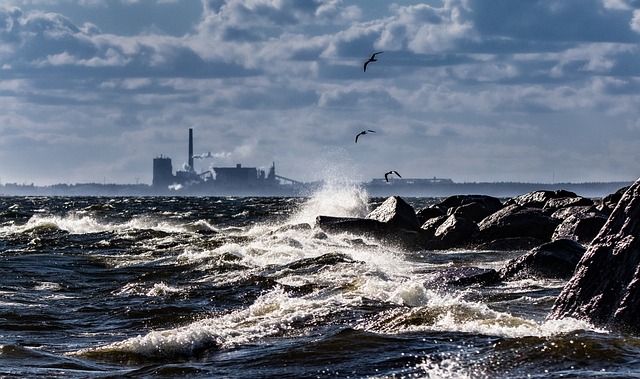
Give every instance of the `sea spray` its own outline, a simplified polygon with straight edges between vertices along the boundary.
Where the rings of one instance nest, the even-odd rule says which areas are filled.
[[[345,149],[331,148],[326,151],[316,164],[320,168],[316,170],[321,178],[322,186],[310,196],[308,200],[290,218],[290,223],[305,223],[314,224],[316,217],[320,215],[340,217],[365,217],[369,212],[369,196],[366,190],[362,185],[358,164],[354,163]]]

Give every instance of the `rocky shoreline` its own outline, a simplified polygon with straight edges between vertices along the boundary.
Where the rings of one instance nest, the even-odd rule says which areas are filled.
[[[548,278],[569,280],[550,313],[549,318],[573,317],[586,320],[598,326],[640,333],[640,180],[601,199],[586,198],[565,190],[543,190],[531,192],[502,201],[495,197],[484,195],[463,195],[451,196],[434,205],[416,210],[399,196],[391,196],[364,218],[333,217],[320,215],[316,219],[316,227],[327,233],[348,233],[371,237],[410,251],[458,249],[467,249],[479,251],[522,250],[522,255],[510,261],[499,270],[471,267],[460,267],[443,270],[433,282],[439,285],[495,285],[505,281],[526,278]]]

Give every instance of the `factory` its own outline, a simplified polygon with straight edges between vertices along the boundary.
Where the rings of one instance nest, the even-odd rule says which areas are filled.
[[[298,192],[303,186],[302,182],[276,175],[274,162],[268,172],[252,167],[243,167],[240,163],[233,167],[217,167],[197,173],[194,168],[193,141],[193,130],[189,128],[187,166],[173,174],[172,162],[170,158],[162,155],[153,159],[153,174],[152,187],[156,193],[183,193],[205,195],[278,195]]]

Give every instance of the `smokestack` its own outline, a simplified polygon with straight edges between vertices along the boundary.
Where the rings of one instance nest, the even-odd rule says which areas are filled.
[[[193,131],[191,127],[189,130],[189,138],[188,157],[188,163],[189,169],[190,171],[194,171],[193,152]]]

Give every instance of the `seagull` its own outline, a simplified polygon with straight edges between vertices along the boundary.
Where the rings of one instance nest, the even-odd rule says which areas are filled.
[[[388,175],[394,174],[401,178],[402,178],[400,174],[396,171],[392,171],[394,170],[388,172],[384,174],[386,182],[389,182]]]
[[[367,65],[371,62],[373,62],[377,61],[376,56],[378,54],[384,53],[381,51],[373,54],[372,55],[369,59],[369,60],[364,63],[364,72],[366,72]]]
[[[355,138],[355,143],[359,142],[358,141],[359,136],[370,133],[375,133],[375,131],[373,130],[363,130],[363,131],[357,134]]]

